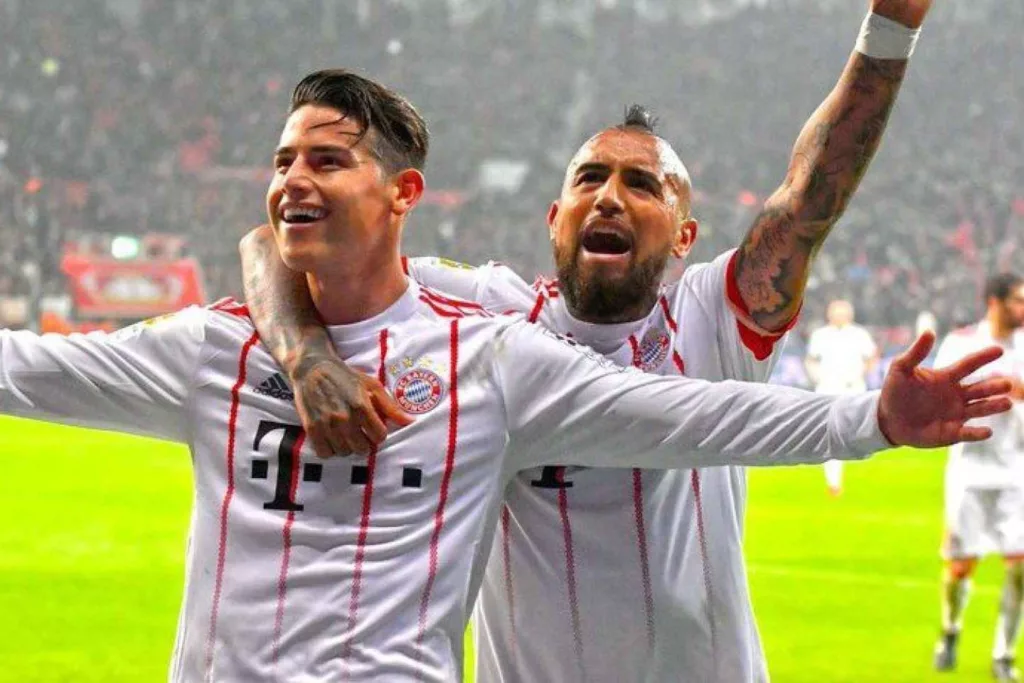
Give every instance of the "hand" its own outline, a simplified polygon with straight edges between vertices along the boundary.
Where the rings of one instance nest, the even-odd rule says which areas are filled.
[[[1018,378],[1011,380],[1013,385],[1010,394],[1011,398],[1016,401],[1024,401],[1024,380]]]
[[[928,355],[935,341],[934,332],[924,332],[906,352],[893,361],[883,383],[878,412],[879,425],[882,432],[893,445],[906,445],[924,448],[944,446],[963,441],[980,441],[991,437],[991,428],[985,427],[964,426],[968,420],[1005,412],[1011,409],[1011,401],[1007,394],[1013,385],[1007,378],[992,378],[967,385],[961,383],[965,378],[1002,355],[1002,349],[994,346],[970,355],[953,365],[939,370],[921,369],[920,364]]]
[[[921,26],[932,4],[932,0],[871,0],[870,5],[871,11],[913,29]]]
[[[301,359],[290,374],[299,417],[317,455],[321,458],[367,452],[386,438],[388,431],[386,424],[389,420],[401,427],[412,423],[412,418],[401,409],[378,380],[354,371],[335,355],[322,354]]]

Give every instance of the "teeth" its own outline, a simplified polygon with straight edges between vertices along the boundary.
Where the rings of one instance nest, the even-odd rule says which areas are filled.
[[[283,219],[287,222],[297,219],[307,218],[311,220],[318,220],[324,217],[326,213],[323,209],[308,207],[288,207],[282,213]]]

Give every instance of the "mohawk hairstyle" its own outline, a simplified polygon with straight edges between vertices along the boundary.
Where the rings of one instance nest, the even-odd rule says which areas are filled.
[[[422,117],[409,101],[394,91],[376,82],[344,69],[328,69],[311,73],[304,77],[294,89],[289,114],[306,105],[331,107],[361,126],[360,138],[370,135],[370,151],[388,174],[408,168],[423,169],[429,146],[429,133]]]
[[[617,130],[627,131],[631,130],[644,132],[651,135],[657,135],[655,128],[658,124],[658,120],[645,106],[638,104],[632,104],[625,110],[624,115],[623,122],[615,127]]]

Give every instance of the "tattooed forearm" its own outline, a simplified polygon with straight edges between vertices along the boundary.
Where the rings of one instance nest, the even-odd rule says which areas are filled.
[[[739,289],[755,323],[767,330],[781,330],[798,312],[814,255],[846,208],[878,147],[905,73],[907,60],[874,60],[854,52],[837,86],[805,125],[795,145],[785,181],[767,201],[739,247],[736,272]]]
[[[318,317],[304,276],[286,266],[280,256],[270,228],[264,225],[245,236],[239,246],[241,256],[245,293],[250,314],[263,342],[273,356],[293,378],[311,370],[320,362],[334,356],[334,347],[326,330]]]

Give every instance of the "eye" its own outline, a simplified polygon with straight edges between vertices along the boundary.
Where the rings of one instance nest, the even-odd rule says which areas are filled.
[[[630,186],[643,192],[655,196],[660,196],[660,187],[653,181],[644,177],[637,177],[630,180]]]
[[[602,182],[602,175],[597,171],[587,171],[578,175],[576,182],[577,185],[595,182]]]
[[[291,159],[283,157],[279,157],[274,159],[274,166],[277,172],[283,172],[287,170],[291,164]]]

